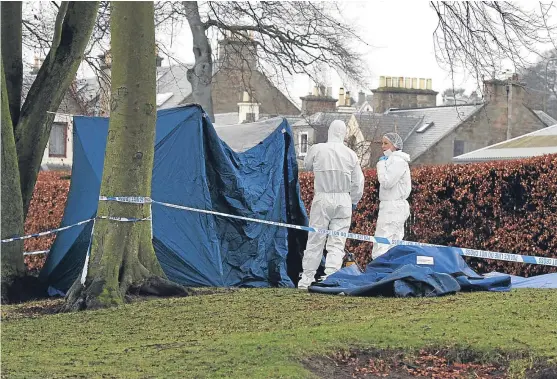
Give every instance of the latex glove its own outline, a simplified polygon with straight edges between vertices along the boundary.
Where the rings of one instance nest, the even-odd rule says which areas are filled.
[[[387,156],[383,155],[379,158],[379,161],[387,160],[389,158]]]
[[[357,204],[352,204],[352,210],[355,211],[357,207]]]

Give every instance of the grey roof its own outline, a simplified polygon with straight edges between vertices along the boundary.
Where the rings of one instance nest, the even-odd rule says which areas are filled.
[[[482,108],[484,104],[474,104],[470,105],[445,106],[426,108],[406,109],[392,110],[387,114],[419,118],[423,118],[423,122],[411,131],[404,139],[404,151],[408,153],[413,161],[416,159],[471,116]],[[434,123],[422,132],[418,133],[417,131],[421,125],[425,124],[433,122]]]
[[[556,120],[546,113],[541,110],[532,110],[539,119],[547,126],[549,126],[557,124],[557,120]]]
[[[557,154],[557,125],[553,125],[524,135],[473,151],[453,158],[453,162],[466,162],[515,159],[532,157],[547,154]]]
[[[214,127],[219,137],[229,145],[234,151],[239,152],[245,151],[261,142],[271,134],[280,124],[283,120],[282,116],[253,123],[229,125],[221,125],[215,124]]]
[[[179,105],[182,100],[191,93],[192,88],[187,78],[188,65],[171,65],[173,66],[157,67],[157,94],[173,94],[167,100],[158,107],[160,109],[171,108]]]
[[[227,112],[229,113],[224,113],[216,114],[214,115],[215,119],[214,125],[231,125],[238,124],[239,118],[239,113],[237,112]]]
[[[415,117],[390,114],[380,114],[368,112],[364,112],[360,113],[354,114],[356,120],[366,140],[376,140],[386,133],[389,132],[397,132],[404,140],[418,124],[422,121],[423,117]]]

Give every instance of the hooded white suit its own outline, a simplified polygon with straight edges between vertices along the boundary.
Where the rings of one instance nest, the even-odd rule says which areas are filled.
[[[343,144],[346,134],[346,124],[338,119],[331,123],[328,132],[328,142],[314,145],[309,150],[304,163],[306,170],[314,172],[314,195],[310,215],[310,226],[317,228],[348,232],[351,224],[352,206],[357,204],[363,195],[364,183],[364,178],[356,153]],[[321,261],[326,242],[327,256],[325,267],[325,275],[329,275],[337,271],[341,268],[344,256],[345,238],[328,236],[315,233],[309,233],[307,244],[303,259],[303,274],[297,288],[306,288],[314,281],[314,277]]]
[[[410,208],[407,200],[411,191],[411,178],[409,166],[410,156],[402,151],[398,150],[391,153],[386,160],[380,160],[377,164],[377,173],[380,186],[379,198],[380,200],[379,211],[375,234],[376,237],[382,237],[390,239],[401,240],[404,238],[404,224],[410,214]],[[389,250],[394,245],[379,244],[375,243],[372,252],[372,258],[375,259]]]

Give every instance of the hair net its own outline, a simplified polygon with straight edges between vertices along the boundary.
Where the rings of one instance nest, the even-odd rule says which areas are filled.
[[[388,132],[390,133],[386,133],[383,137],[390,141],[393,145],[396,148],[400,150],[404,149],[403,148],[403,143],[402,139],[399,134],[392,132]]]

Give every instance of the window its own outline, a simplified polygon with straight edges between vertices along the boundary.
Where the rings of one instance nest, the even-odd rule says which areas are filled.
[[[66,157],[66,151],[67,143],[66,145],[67,135],[67,123],[53,123],[50,134],[49,143],[49,157]]]
[[[424,122],[417,130],[416,132],[418,133],[422,133],[424,132],[430,127],[434,125],[434,122]]]
[[[253,122],[257,121],[255,119],[255,113],[246,113],[246,122]]]
[[[301,132],[299,136],[300,155],[306,156],[305,155],[307,154],[308,150],[308,133],[306,132]]]
[[[453,157],[459,156],[463,154],[464,154],[464,141],[460,140],[454,140],[453,151]]]

